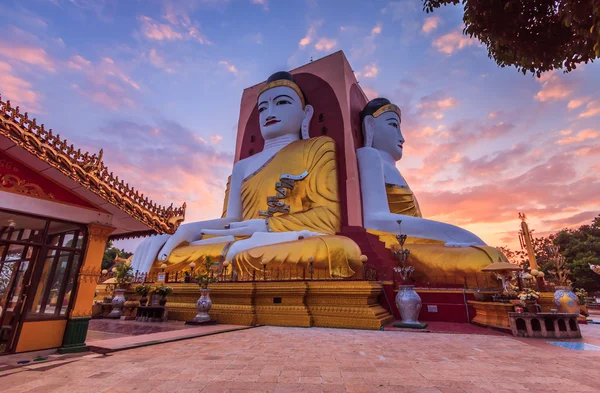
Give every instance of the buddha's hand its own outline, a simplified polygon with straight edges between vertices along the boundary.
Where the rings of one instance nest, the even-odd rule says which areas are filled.
[[[234,236],[250,236],[257,232],[268,232],[268,227],[265,219],[252,219],[239,222],[233,222],[225,226],[226,229],[219,230],[213,229],[203,229],[202,232],[203,235],[219,236],[225,236],[229,235]]]
[[[202,228],[205,228],[209,225],[222,227],[227,221],[218,219],[207,221],[195,222],[181,225],[174,234],[170,236],[158,254],[158,260],[165,263],[173,250],[184,242],[190,243],[202,238]]]

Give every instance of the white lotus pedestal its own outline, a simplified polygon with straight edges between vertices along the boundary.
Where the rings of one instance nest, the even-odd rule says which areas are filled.
[[[426,328],[429,324],[418,322],[418,317],[421,309],[422,303],[420,296],[416,292],[413,285],[399,285],[399,289],[395,299],[397,307],[402,317],[402,321],[393,324],[394,327],[403,328],[422,329]]]
[[[185,323],[188,325],[205,325],[216,324],[216,321],[212,320],[208,312],[212,306],[212,301],[210,298],[210,289],[200,288],[201,295],[196,304],[198,312],[194,319]]]

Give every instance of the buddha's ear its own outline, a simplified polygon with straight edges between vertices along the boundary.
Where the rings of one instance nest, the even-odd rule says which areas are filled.
[[[372,147],[373,141],[373,137],[375,129],[375,119],[371,116],[369,115],[364,118],[362,128],[363,126],[363,134],[365,141],[365,147]]]
[[[302,126],[301,131],[302,139],[308,139],[310,138],[309,133],[309,128],[310,122],[314,113],[314,108],[310,105],[306,105],[304,109],[304,118],[302,122]]]

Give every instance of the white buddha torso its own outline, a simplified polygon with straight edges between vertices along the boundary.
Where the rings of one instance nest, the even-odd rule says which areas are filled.
[[[395,165],[402,158],[404,139],[400,127],[400,111],[395,105],[387,104],[376,112],[366,116],[363,121],[363,129],[367,146],[357,150],[363,207],[364,227],[369,229],[391,233],[398,233],[402,232],[412,237],[442,241],[450,246],[485,245],[480,238],[468,231],[456,226],[409,215],[397,214],[390,211],[387,188],[392,187],[408,188],[408,184]],[[398,220],[402,221],[402,228],[398,225]]]

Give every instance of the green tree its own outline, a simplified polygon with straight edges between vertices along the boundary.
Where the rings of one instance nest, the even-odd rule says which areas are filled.
[[[102,269],[108,269],[115,264],[115,258],[118,256],[125,259],[130,257],[133,253],[127,252],[123,249],[119,249],[114,247],[113,242],[109,240],[106,245],[102,261]]]
[[[591,270],[589,264],[600,265],[600,215],[594,218],[590,225],[583,225],[576,229],[564,229],[547,237],[533,238],[532,243],[540,270],[547,274],[547,279],[551,280],[556,278],[553,272],[555,268],[554,261],[554,247],[558,247],[559,253],[565,257],[566,262],[564,267],[568,270],[573,288],[583,288],[589,292],[600,291],[600,276]],[[518,263],[528,270],[529,266],[526,251],[512,251],[507,247],[498,247],[512,263]]]
[[[564,229],[555,234],[550,236],[554,244],[560,247],[560,253],[565,256],[567,262],[566,265],[571,272],[572,286],[575,288],[583,288],[589,292],[600,291],[600,275],[594,273],[590,268],[589,264],[600,265],[600,215],[595,217],[591,224],[581,226],[577,229]]]
[[[539,77],[541,73],[555,69],[564,69],[568,72],[576,68],[577,64],[591,62],[600,56],[600,0],[423,0],[424,10],[428,13],[443,5],[456,5],[460,3],[464,5],[463,19],[465,26],[463,33],[477,39],[487,46],[489,57],[494,59],[500,67],[514,66],[524,74],[531,72]]]

